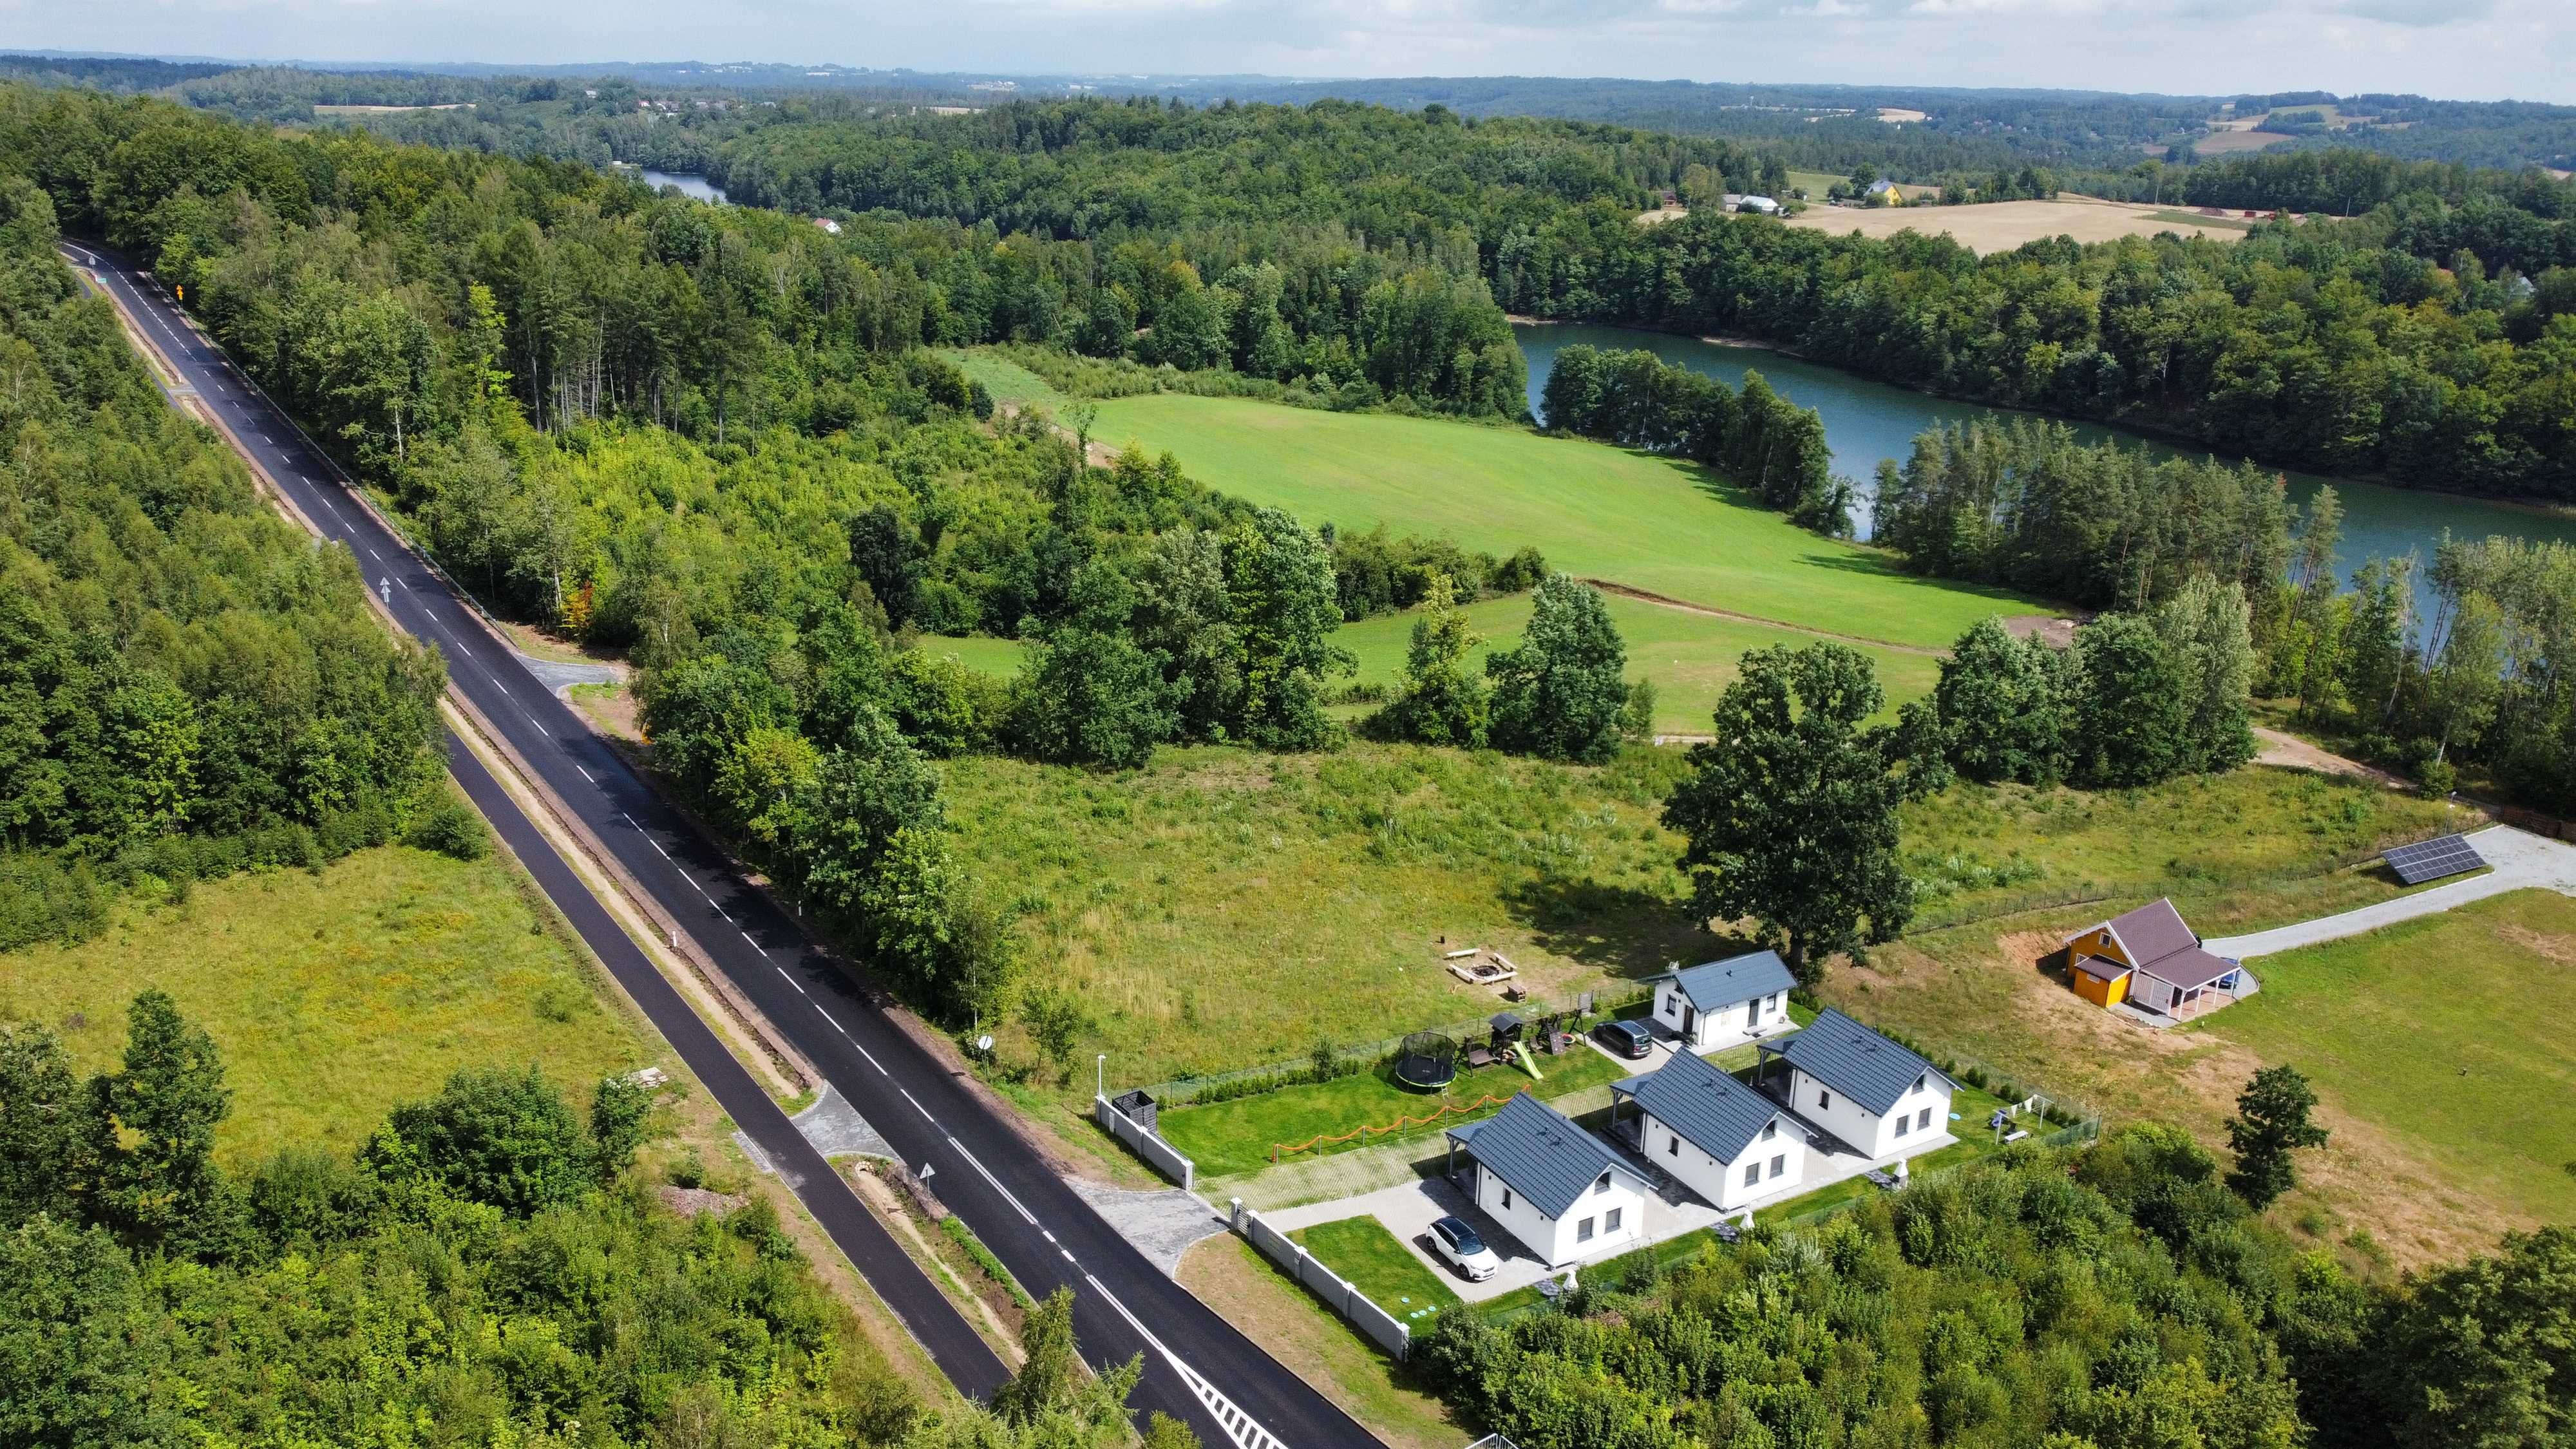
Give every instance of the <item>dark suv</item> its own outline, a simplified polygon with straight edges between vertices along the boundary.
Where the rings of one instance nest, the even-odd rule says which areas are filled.
[[[1614,1055],[1632,1059],[1640,1059],[1650,1055],[1652,1034],[1640,1023],[1624,1020],[1612,1020],[1601,1024],[1594,1031],[1595,1038]]]

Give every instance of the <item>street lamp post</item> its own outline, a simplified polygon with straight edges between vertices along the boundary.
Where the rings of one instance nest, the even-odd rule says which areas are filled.
[[[1096,1054],[1095,1096],[1105,1097],[1105,1053]]]

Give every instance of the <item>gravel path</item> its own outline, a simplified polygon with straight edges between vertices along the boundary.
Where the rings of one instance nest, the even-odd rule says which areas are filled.
[[[2251,935],[2207,940],[2203,946],[2212,953],[2240,961],[2364,933],[2397,922],[2446,911],[2466,903],[2521,889],[2541,888],[2576,897],[2576,845],[2554,841],[2508,826],[2494,826],[2466,837],[2493,869],[2484,874],[2347,912]]]

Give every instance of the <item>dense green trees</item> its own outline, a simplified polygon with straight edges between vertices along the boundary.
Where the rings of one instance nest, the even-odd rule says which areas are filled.
[[[2280,478],[2246,465],[2152,459],[2144,450],[2081,443],[2063,424],[2017,419],[2005,425],[1970,423],[1925,431],[1902,468],[1883,463],[1874,502],[1874,540],[1898,551],[1911,569],[1937,576],[2005,585],[2095,607],[2139,609],[2169,596],[2197,573],[2238,582],[2250,592],[2268,590],[2282,575],[2288,558],[2288,511]]]
[[[1793,650],[1785,646],[1748,651],[1714,712],[1714,740],[1691,747],[1689,772],[1664,805],[1664,823],[1687,840],[1680,865],[1692,880],[1691,915],[1704,922],[1753,921],[1759,941],[1777,949],[1806,986],[1821,978],[1826,957],[1894,940],[1912,916],[1914,889],[1900,867],[1898,807],[1904,800],[1941,787],[1947,774],[1929,718],[1909,707],[1899,725],[1866,725],[1885,700],[1866,655],[1839,644],[1820,643]]]
[[[1623,677],[1625,650],[1599,591],[1564,574],[1553,574],[1534,593],[1532,615],[1518,646],[1488,655],[1485,668],[1492,685],[1490,735],[1498,748],[1556,759],[1593,763],[1607,760],[1618,746],[1630,690]]]
[[[2253,757],[2247,707],[2256,661],[2244,591],[2201,575],[2184,584],[2174,597],[2150,613],[2107,613],[2082,628],[2071,651],[2032,637],[2016,640],[1994,619],[1974,627],[1943,663],[1931,705],[1940,747],[1953,767],[1971,779],[2046,784],[2062,778],[2090,786],[2137,786],[2184,773],[2230,770]]]
[[[1850,533],[1851,483],[1832,474],[1820,416],[1779,398],[1757,372],[1748,372],[1740,393],[1692,369],[1663,363],[1650,352],[1603,353],[1585,344],[1558,352],[1544,394],[1545,423],[1550,427],[1630,447],[1690,458],[1724,474],[1800,524],[1835,537]]]
[[[928,1412],[808,1272],[765,1201],[684,1221],[627,1172],[653,1093],[623,1079],[601,1082],[586,1125],[536,1070],[461,1071],[435,1097],[402,1105],[352,1158],[293,1147],[235,1179],[210,1162],[224,1102],[219,1054],[160,994],[138,996],[123,1070],[77,1084],[57,1041],[39,1024],[0,1024],[0,1442],[38,1449],[168,1449],[211,1443],[664,1445],[750,1443],[902,1445],[910,1449],[1083,1449],[1131,1442],[1123,1404],[1138,1365],[1082,1373],[1062,1296],[1030,1315],[1031,1362],[993,1411]]]
[[[2529,299],[2482,268],[2396,250],[2370,228],[2267,228],[2238,243],[2138,239],[2081,247],[2056,239],[1981,258],[1942,238],[1833,236],[1760,218],[1701,215],[1642,229],[1574,208],[1492,239],[1496,298],[1514,312],[1760,338],[1868,375],[1957,396],[2174,430],[2235,452],[2338,472],[2386,472],[2398,480],[2497,493],[2576,498],[2568,451],[2567,348],[2576,345],[2576,322],[2524,312],[2527,343],[2502,337],[2508,312]]]
[[[264,505],[243,469],[200,428],[168,409],[124,342],[105,302],[86,300],[53,252],[54,212],[47,196],[16,177],[0,176],[0,353],[13,380],[0,412],[0,853],[18,852],[1,877],[0,946],[87,927],[71,872],[92,861],[123,877],[146,872],[168,879],[223,873],[250,859],[301,863],[390,838],[432,797],[436,657],[388,638],[366,614],[362,580],[344,549],[318,550]]]

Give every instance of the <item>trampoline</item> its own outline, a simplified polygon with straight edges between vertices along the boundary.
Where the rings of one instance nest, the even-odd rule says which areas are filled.
[[[1459,1046],[1452,1038],[1435,1032],[1415,1032],[1403,1039],[1394,1068],[1394,1077],[1403,1085],[1428,1090],[1437,1090],[1451,1084],[1457,1073]]]

